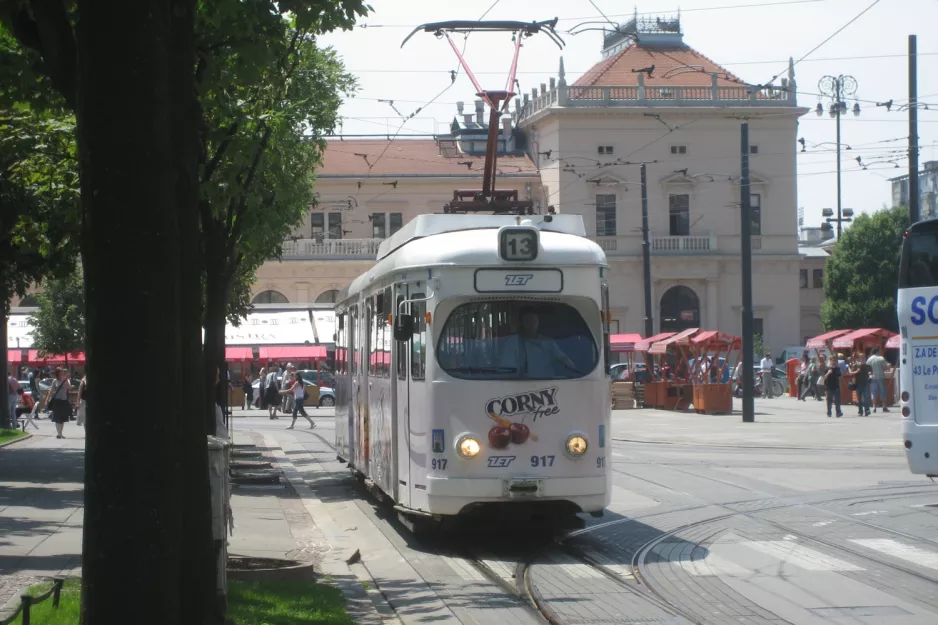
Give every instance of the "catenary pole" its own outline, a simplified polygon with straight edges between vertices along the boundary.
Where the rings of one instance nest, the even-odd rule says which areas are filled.
[[[742,375],[743,395],[742,404],[743,422],[754,422],[754,365],[753,356],[754,352],[753,329],[752,286],[751,225],[749,157],[749,127],[747,121],[741,124],[741,168],[740,201],[742,304],[741,308],[742,320]]]

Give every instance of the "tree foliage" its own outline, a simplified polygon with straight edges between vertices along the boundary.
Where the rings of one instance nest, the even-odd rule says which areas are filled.
[[[902,206],[869,214],[860,214],[843,234],[826,264],[824,284],[825,298],[820,311],[825,330],[878,327],[897,331],[896,301],[898,259],[902,238],[910,223],[907,209]]]
[[[313,22],[287,19],[268,13],[265,0],[245,3],[249,10],[257,11],[251,30],[246,30],[240,6],[237,12],[224,11],[225,2],[217,4],[215,12],[203,11],[198,27],[204,55],[195,71],[200,86],[203,117],[200,212],[207,279],[220,292],[231,293],[249,289],[256,269],[266,260],[280,256],[282,241],[304,217],[312,197],[315,168],[320,164],[324,143],[321,136],[335,127],[342,96],[353,93],[356,84],[332,49],[317,47],[315,35],[343,22],[345,11]],[[246,313],[245,298],[231,297],[225,310],[233,319]]]
[[[66,355],[85,350],[85,303],[83,279],[80,269],[68,276],[50,280],[46,283],[45,288],[38,296],[38,309],[31,317],[33,344],[41,355]]]

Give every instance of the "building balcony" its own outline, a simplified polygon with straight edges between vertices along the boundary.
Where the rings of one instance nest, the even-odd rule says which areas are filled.
[[[650,238],[650,249],[652,254],[659,255],[690,255],[718,253],[719,249],[717,236],[712,234],[682,236],[660,235],[652,234]],[[592,238],[605,252],[607,256],[631,256],[641,254],[641,236],[597,236]]]
[[[376,260],[379,245],[385,239],[375,238],[368,239],[298,239],[294,241],[287,240],[283,244],[283,259],[290,260],[323,259],[344,260]]]
[[[728,86],[718,85],[715,75],[711,86],[644,86],[643,74],[638,73],[638,86],[571,86],[556,83],[552,78],[549,88],[542,84],[540,91],[534,89],[530,96],[525,94],[521,102],[517,102],[513,117],[516,124],[546,109],[554,107],[578,108],[617,107],[797,107],[796,93],[789,87]]]

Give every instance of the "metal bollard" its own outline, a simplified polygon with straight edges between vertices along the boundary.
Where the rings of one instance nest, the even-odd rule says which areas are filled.
[[[23,605],[22,614],[22,625],[30,625],[30,610],[33,598],[29,595],[22,595],[21,600]]]

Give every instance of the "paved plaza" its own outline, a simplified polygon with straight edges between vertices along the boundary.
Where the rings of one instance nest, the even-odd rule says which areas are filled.
[[[908,473],[900,442],[898,413],[858,417],[846,406],[843,419],[827,419],[822,404],[781,398],[757,401],[756,423],[743,424],[740,415],[708,416],[649,410],[615,410],[613,417],[613,501],[604,518],[592,519],[564,544],[531,545],[464,537],[418,541],[369,495],[335,459],[331,410],[311,411],[319,427],[309,430],[303,420],[288,431],[289,418],[272,421],[259,411],[236,411],[232,423],[235,443],[254,445],[283,475],[283,485],[234,486],[232,503],[235,525],[228,550],[233,554],[296,559],[315,563],[318,572],[348,594],[352,614],[361,623],[542,623],[545,612],[559,623],[757,623],[774,624],[867,623],[933,625],[938,619],[938,485]],[[70,439],[56,440],[47,420],[32,438],[0,450],[0,604],[39,577],[78,571],[81,542],[81,476],[84,444],[80,427],[69,426]],[[346,562],[358,550],[361,561]]]

